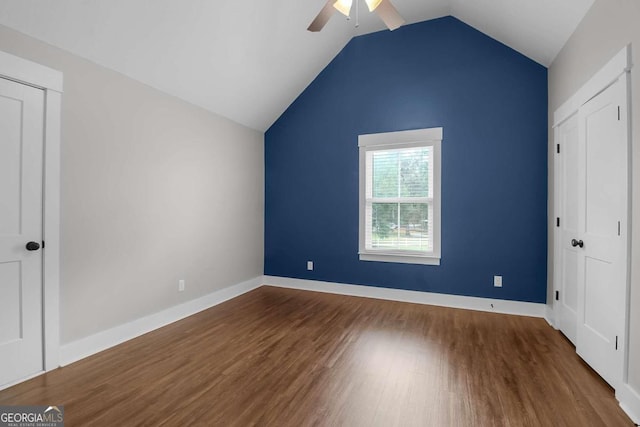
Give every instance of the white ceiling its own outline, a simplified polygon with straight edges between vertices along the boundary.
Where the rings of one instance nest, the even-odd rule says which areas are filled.
[[[25,0],[0,0],[0,24],[47,42],[257,130],[265,131],[345,45],[354,36],[384,29],[384,24],[373,14],[369,14],[363,1],[360,8],[360,28],[356,28],[337,12],[320,33],[307,33],[306,28],[324,4],[325,0]],[[392,0],[400,14],[410,23],[452,15],[542,64],[548,67],[595,0]]]

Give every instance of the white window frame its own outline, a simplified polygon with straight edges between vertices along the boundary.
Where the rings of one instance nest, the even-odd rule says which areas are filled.
[[[435,265],[440,265],[441,253],[441,148],[443,127],[362,135],[358,136],[359,158],[359,260],[364,261],[371,261]],[[383,249],[379,250],[367,249],[365,240],[366,214],[366,162],[367,152],[392,149],[420,147],[428,147],[433,146],[433,251],[419,254],[414,251]]]

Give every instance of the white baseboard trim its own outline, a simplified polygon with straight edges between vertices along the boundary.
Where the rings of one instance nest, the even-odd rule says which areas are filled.
[[[264,276],[263,284],[271,286],[354,296],[405,302],[474,310],[527,316],[545,318],[545,304],[475,297],[453,295],[415,291],[328,282],[273,276]]]
[[[60,366],[65,366],[72,363],[129,340],[187,317],[248,292],[262,286],[262,275],[255,278],[214,292],[194,300],[189,301],[162,311],[95,334],[61,346],[60,351]]]
[[[545,304],[545,313],[544,317],[545,319],[549,324],[551,326],[555,329],[559,329],[556,327],[555,320],[555,313],[552,306],[547,304],[546,306]]]
[[[640,394],[635,390],[628,384],[625,384],[616,391],[616,398],[618,399],[620,406],[624,411],[631,419],[635,424],[640,424]]]

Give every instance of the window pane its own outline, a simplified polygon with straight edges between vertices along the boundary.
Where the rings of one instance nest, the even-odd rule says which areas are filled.
[[[384,248],[382,247],[394,248],[397,235],[398,213],[398,203],[372,203],[372,217],[370,235],[371,236],[370,247],[377,248]]]
[[[430,231],[431,229],[429,222],[429,205],[425,203],[401,203],[399,207],[399,222],[397,244],[397,248],[402,250],[423,251],[429,251],[433,250],[432,240]]]
[[[370,237],[368,248],[396,250],[403,250],[429,252],[433,250],[432,229],[429,219],[430,205],[425,203],[372,203],[372,214],[371,229],[367,233]]]
[[[400,197],[430,197],[429,183],[432,147],[421,147],[419,148],[403,149],[399,151],[400,190]]]
[[[398,197],[398,181],[399,177],[398,168],[399,153],[398,150],[386,150],[384,151],[377,151],[373,153],[372,161],[373,181],[373,197]]]
[[[372,182],[372,194],[373,198],[388,197],[431,197],[430,184],[432,172],[431,168],[433,147],[424,147],[377,151],[373,153],[371,158]]]

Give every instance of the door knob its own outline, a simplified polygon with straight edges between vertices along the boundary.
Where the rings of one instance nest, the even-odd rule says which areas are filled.
[[[36,242],[31,241],[26,244],[26,249],[29,251],[36,251],[40,249],[40,244]]]
[[[574,247],[578,247],[583,248],[584,244],[585,243],[581,240],[572,239],[571,241],[571,245]]]

